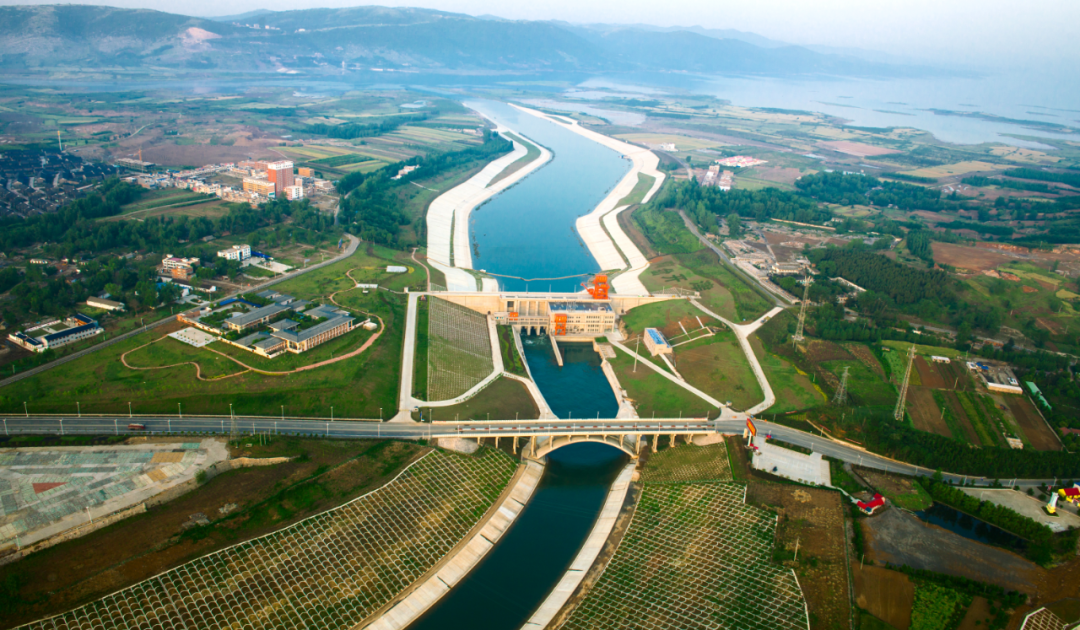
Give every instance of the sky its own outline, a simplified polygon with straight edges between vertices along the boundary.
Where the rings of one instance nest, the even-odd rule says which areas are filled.
[[[477,15],[494,15],[508,19],[561,20],[577,23],[645,23],[660,26],[692,26],[749,31],[774,39],[802,45],[821,45],[863,48],[916,58],[982,66],[1032,67],[1032,63],[1064,67],[1080,61],[1080,47],[1076,35],[1080,17],[1080,3],[1075,0],[1043,0],[1024,4],[1011,0],[533,0],[378,0],[368,3],[345,0],[188,0],[181,5],[172,0],[83,0],[78,3],[147,8],[203,16],[233,15],[262,8],[274,10],[378,4],[386,6],[414,6]],[[53,2],[15,0],[14,4],[49,4]]]

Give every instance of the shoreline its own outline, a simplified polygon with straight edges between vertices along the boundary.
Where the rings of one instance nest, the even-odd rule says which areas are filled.
[[[428,231],[427,242],[427,257],[432,265],[444,273],[449,291],[476,291],[478,287],[477,278],[472,272],[471,244],[468,225],[471,212],[477,207],[518,182],[548,162],[553,157],[549,150],[517,131],[498,125],[495,130],[500,133],[513,133],[536,146],[541,154],[534,160],[493,185],[492,181],[510,166],[526,156],[528,151],[524,144],[508,138],[514,145],[513,151],[489,163],[478,173],[464,182],[438,196],[429,206],[426,219]],[[497,290],[497,283],[484,279],[480,285],[482,291]]]
[[[575,226],[580,236],[603,271],[623,271],[610,280],[615,293],[625,295],[649,295],[648,291],[640,281],[639,276],[649,265],[648,261],[618,224],[617,215],[629,206],[616,207],[619,202],[632,192],[638,183],[638,174],[644,174],[654,178],[654,183],[642,200],[642,205],[651,200],[666,179],[666,175],[658,170],[659,158],[649,150],[616,139],[582,127],[577,122],[567,123],[560,117],[550,116],[540,111],[510,103],[511,106],[523,112],[549,121],[614,151],[631,161],[631,168],[593,211],[578,218]]]

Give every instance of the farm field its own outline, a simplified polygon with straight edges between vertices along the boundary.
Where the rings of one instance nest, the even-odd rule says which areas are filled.
[[[914,601],[914,585],[905,574],[882,567],[861,565],[853,563],[854,581],[857,605],[895,630],[908,630],[911,623],[911,614]]]
[[[724,482],[688,484],[645,483],[631,523],[615,553],[602,575],[561,627],[569,629],[624,627],[627,620],[634,620],[634,627],[646,629],[708,628],[802,630],[808,623],[800,588],[790,570],[771,562],[775,519],[768,511],[742,504],[743,486]]]
[[[940,178],[944,177],[965,175],[969,173],[998,170],[1002,170],[1008,167],[1004,165],[1000,165],[987,162],[975,161],[965,161],[952,164],[945,164],[932,167],[922,168],[910,171],[905,171],[904,174],[920,177]]]
[[[427,401],[449,400],[462,395],[492,373],[494,366],[491,341],[487,318],[483,315],[465,307],[432,296],[428,301],[427,366]]]
[[[1005,397],[1009,410],[1018,423],[1021,431],[1032,447],[1038,450],[1058,451],[1062,449],[1062,445],[1053,431],[1046,423],[1035,406],[1026,395],[1010,395]]]
[[[845,531],[846,499],[838,492],[826,489],[797,487],[792,485],[755,482],[749,485],[747,501],[752,504],[762,504],[776,510],[779,514],[775,557],[784,558],[784,565],[794,568],[808,605],[812,628],[837,628],[846,626],[850,618],[847,537]],[[798,557],[794,559],[794,550],[798,544]]]
[[[641,479],[643,483],[687,483],[718,480],[731,480],[730,464],[725,443],[719,443],[703,446],[689,444],[666,448],[655,453],[650,453],[641,471]]]
[[[465,536],[494,502],[515,471],[514,459],[487,449],[474,457],[431,451],[386,485],[349,503],[253,541],[240,544],[197,559],[155,577],[54,618],[31,624],[28,628],[80,628],[95,621],[112,625],[144,623],[148,618],[161,625],[184,625],[205,628],[228,628],[240,620],[253,625],[265,619],[275,624],[344,627],[358,624],[423,575]]]

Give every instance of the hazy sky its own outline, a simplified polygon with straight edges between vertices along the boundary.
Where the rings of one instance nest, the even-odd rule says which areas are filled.
[[[734,28],[793,43],[858,47],[905,55],[967,63],[1031,67],[1032,62],[1062,65],[1080,62],[1080,45],[1077,36],[1080,19],[1080,2],[1073,0],[1041,0],[1029,4],[1012,0],[574,0],[385,0],[368,3],[344,0],[189,0],[181,4],[170,0],[82,0],[88,4],[151,8],[173,12],[204,16],[237,14],[261,8],[276,10],[380,4],[386,6],[416,6],[477,15],[488,14],[513,19],[558,19],[572,22],[647,23],[662,26],[703,26],[709,28]]]

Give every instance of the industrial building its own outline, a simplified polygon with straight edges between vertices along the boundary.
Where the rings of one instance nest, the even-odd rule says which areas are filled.
[[[247,244],[242,244],[238,245],[234,245],[227,249],[217,251],[217,256],[229,260],[243,261],[251,257],[251,247]]]
[[[86,304],[89,306],[109,311],[124,310],[125,306],[123,303],[103,298],[92,297],[87,299]]]
[[[1015,394],[1023,394],[1023,390],[1010,368],[1003,366],[988,365],[981,362],[968,362],[967,366],[976,372],[980,376],[988,390],[993,392]]]
[[[152,171],[155,165],[154,163],[153,163],[131,158],[121,158],[116,161],[117,166],[133,171],[147,173]]]
[[[673,355],[673,348],[665,337],[662,332],[655,328],[645,328],[643,340],[644,339],[646,347],[654,357],[662,354]]]
[[[17,345],[31,351],[41,353],[48,350],[89,338],[101,333],[102,331],[97,321],[85,315],[77,313],[62,322],[68,327],[59,329],[55,324],[44,327],[47,333],[37,337],[33,337],[23,332],[16,332],[8,335],[8,339]]]

